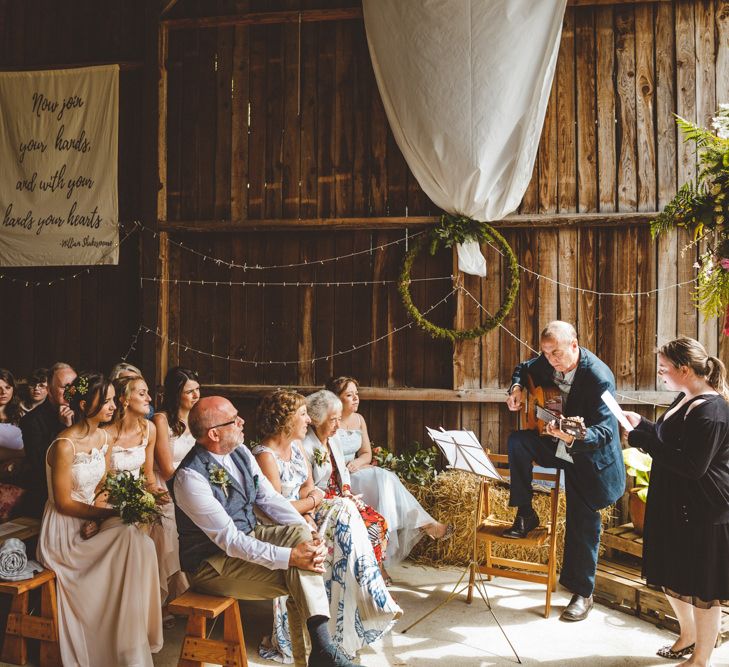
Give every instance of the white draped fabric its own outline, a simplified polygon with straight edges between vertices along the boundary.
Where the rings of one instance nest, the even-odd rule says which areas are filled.
[[[483,221],[499,220],[516,209],[523,196],[532,172],[555,69],[566,0],[362,0],[370,54],[378,86],[394,136],[412,172],[426,194],[443,210]]]

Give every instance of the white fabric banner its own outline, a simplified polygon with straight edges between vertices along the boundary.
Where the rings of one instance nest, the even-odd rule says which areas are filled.
[[[0,266],[118,264],[118,89],[119,67],[109,66],[37,72],[0,72],[0,182]]]
[[[362,0],[369,49],[379,89],[393,134],[412,172],[426,194],[443,210],[483,221],[500,220],[517,208],[530,181],[556,65],[566,0]]]

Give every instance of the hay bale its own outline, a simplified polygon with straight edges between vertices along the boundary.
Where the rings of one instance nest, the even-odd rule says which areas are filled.
[[[467,472],[452,470],[440,474],[432,485],[423,487],[410,484],[405,484],[424,508],[438,521],[455,524],[455,535],[448,541],[421,540],[410,554],[410,559],[417,563],[431,566],[464,565],[470,561],[473,547],[473,539],[479,478]],[[496,556],[548,563],[548,546],[525,548],[517,545],[494,543],[491,552]],[[491,485],[489,498],[491,514],[497,518],[512,521],[516,510],[508,506],[509,491],[507,485]],[[564,551],[564,541],[566,502],[564,493],[560,493],[559,499],[557,527],[557,570],[561,568]],[[550,511],[550,498],[548,493],[534,493],[533,506],[543,523],[548,520]],[[613,521],[612,508],[607,508],[601,511],[603,527],[611,526]]]

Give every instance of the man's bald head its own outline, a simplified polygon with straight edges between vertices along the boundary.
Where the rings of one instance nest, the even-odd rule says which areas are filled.
[[[220,396],[203,397],[193,406],[188,418],[188,423],[191,433],[198,443],[217,453],[225,453],[237,447],[243,440],[243,433],[242,429],[243,421],[238,415],[237,410],[229,400]]]
[[[219,396],[212,396],[200,399],[193,407],[189,414],[188,422],[191,433],[196,440],[201,441],[204,439],[208,432],[214,425],[225,421],[226,408],[235,410],[229,400]]]

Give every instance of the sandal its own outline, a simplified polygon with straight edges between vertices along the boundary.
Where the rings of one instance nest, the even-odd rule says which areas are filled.
[[[694,643],[681,649],[677,650],[673,650],[671,645],[667,645],[659,649],[656,653],[659,656],[668,659],[679,659],[691,654],[694,652],[695,645]]]

